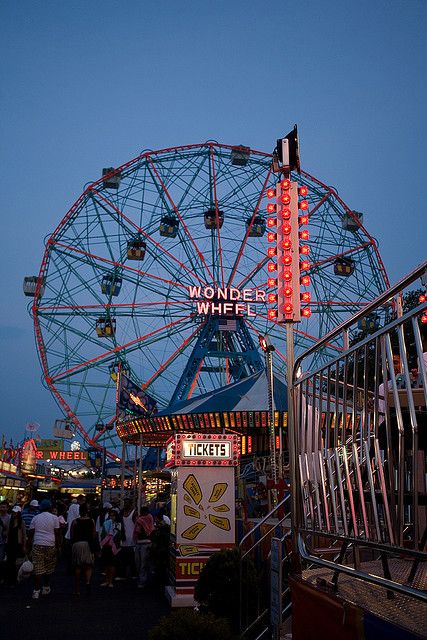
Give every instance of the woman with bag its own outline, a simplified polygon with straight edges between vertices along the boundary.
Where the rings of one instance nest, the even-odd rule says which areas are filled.
[[[113,588],[113,582],[119,562],[119,557],[122,534],[122,525],[119,518],[118,509],[112,508],[109,512],[108,518],[105,520],[101,530],[101,538],[100,542],[101,548],[101,556],[104,566],[107,580],[100,585]]]
[[[145,506],[141,508],[140,514],[136,521],[134,530],[135,552],[135,559],[138,575],[138,588],[144,588],[148,580],[149,568],[149,554],[151,546],[151,535],[154,530],[154,521],[152,516],[149,512],[148,508]]]
[[[10,520],[8,534],[6,549],[7,559],[7,574],[9,584],[13,586],[17,583],[17,577],[19,568],[25,559],[26,533],[26,529],[25,524],[22,518],[22,511],[20,506],[17,505],[13,507]]]
[[[90,586],[94,563],[94,557],[96,538],[95,524],[88,514],[88,508],[86,503],[82,503],[79,508],[79,516],[72,523],[70,536],[72,547],[72,565],[74,569],[74,577],[75,581],[74,594],[80,596],[80,582],[81,572],[83,571],[87,593],[90,593]]]

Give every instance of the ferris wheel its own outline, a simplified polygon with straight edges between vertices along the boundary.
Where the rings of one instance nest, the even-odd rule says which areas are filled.
[[[162,409],[187,398],[214,390],[263,369],[264,363],[258,345],[258,335],[268,336],[276,348],[275,368],[283,374],[286,370],[286,348],[284,327],[270,318],[268,300],[253,296],[254,291],[267,289],[267,190],[276,185],[277,177],[272,170],[272,155],[241,146],[233,146],[211,142],[146,152],[118,168],[104,168],[102,177],[85,189],[48,239],[38,277],[27,283],[33,297],[31,309],[44,380],[64,411],[87,441],[115,451],[119,441],[112,426],[116,417],[116,381],[119,368]],[[304,171],[290,177],[308,188],[309,245],[310,305],[311,315],[295,326],[295,350],[298,354],[388,287],[388,279],[375,241],[364,227],[362,214],[351,210],[333,189]],[[228,301],[227,294],[242,302],[242,307],[211,307]]]

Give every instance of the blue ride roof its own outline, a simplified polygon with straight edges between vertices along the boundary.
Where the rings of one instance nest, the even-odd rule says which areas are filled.
[[[174,414],[184,414],[226,411],[268,411],[268,383],[265,369],[249,376],[237,382],[229,384],[216,390],[178,402],[160,411],[155,415],[159,417]],[[284,378],[278,375],[273,375],[274,409],[278,411],[287,411],[287,387]]]

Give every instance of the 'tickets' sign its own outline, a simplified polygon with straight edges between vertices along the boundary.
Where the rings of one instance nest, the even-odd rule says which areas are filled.
[[[238,437],[233,434],[176,434],[167,442],[166,457],[166,463],[165,467],[178,466],[237,466],[239,455],[239,446]]]
[[[183,440],[181,458],[182,460],[189,459],[230,459],[232,456],[231,441],[218,441],[218,442],[194,440]]]
[[[266,301],[266,292],[261,289],[256,289],[246,288],[241,290],[233,287],[213,288],[215,287],[188,286],[189,296],[191,300],[196,300],[197,314],[201,315],[216,314],[228,316],[239,315],[245,315],[252,317],[257,316],[250,303]]]

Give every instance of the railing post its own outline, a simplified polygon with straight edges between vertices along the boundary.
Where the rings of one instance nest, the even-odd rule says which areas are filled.
[[[287,322],[286,328],[287,377],[287,422],[289,453],[289,458],[291,477],[291,484],[290,488],[291,496],[291,517],[292,539],[292,559],[293,569],[295,573],[300,573],[301,569],[298,551],[298,527],[299,523],[298,514],[298,499],[299,493],[298,470],[298,447],[297,426],[295,422],[295,389],[293,384],[294,354],[294,328],[292,322]]]

